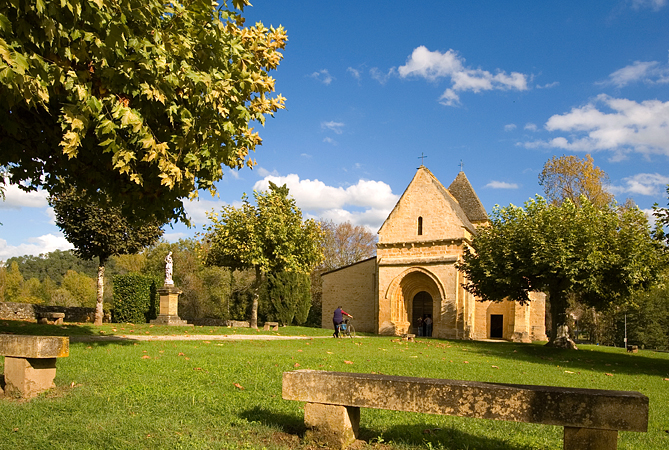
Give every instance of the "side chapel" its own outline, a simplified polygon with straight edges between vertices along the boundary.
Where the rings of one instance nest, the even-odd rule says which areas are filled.
[[[418,318],[431,317],[433,322],[432,336],[450,339],[501,339],[523,342],[547,339],[545,331],[545,295],[533,292],[530,304],[523,306],[513,301],[493,302],[481,302],[462,288],[463,276],[455,267],[479,227],[486,226],[489,221],[484,208],[464,173],[460,171],[447,190],[425,166],[421,165],[409,185],[380,229],[376,256],[323,274],[322,328],[333,328],[332,313],[339,305],[354,317],[355,330],[385,335],[417,334]]]

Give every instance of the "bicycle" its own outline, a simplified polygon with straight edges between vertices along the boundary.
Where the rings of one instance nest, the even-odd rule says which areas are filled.
[[[339,326],[340,326],[340,334],[344,337],[354,338],[355,336],[355,329],[352,323],[351,322],[350,318],[347,317]]]

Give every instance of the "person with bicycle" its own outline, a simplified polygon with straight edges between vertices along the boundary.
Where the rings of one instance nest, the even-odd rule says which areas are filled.
[[[334,330],[333,337],[339,338],[340,327],[344,320],[343,317],[344,315],[348,317],[353,318],[353,316],[347,313],[343,310],[340,305],[334,312],[333,321],[334,326]]]

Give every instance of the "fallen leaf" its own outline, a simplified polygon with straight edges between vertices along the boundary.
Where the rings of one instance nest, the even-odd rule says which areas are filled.
[[[75,384],[75,382],[73,381],[70,386],[72,388],[74,388]]]
[[[202,341],[206,344],[210,344],[212,342],[208,341]]]
[[[295,368],[300,367],[300,364],[299,363],[295,363],[294,367],[297,367]]]
[[[605,373],[606,376],[613,376],[613,374],[609,373]]]
[[[245,388],[238,383],[234,383],[234,386],[239,389],[242,390]]]
[[[197,371],[201,371],[202,369],[198,367],[199,368],[193,368],[193,370]]]
[[[151,328],[152,328],[155,326],[153,325],[148,326]]]
[[[353,364],[353,362],[351,361],[345,360],[344,363],[347,364]]]
[[[469,364],[469,362],[467,361],[462,362],[465,364]]]
[[[185,357],[185,360],[190,360],[190,358],[189,357]]]
[[[492,365],[492,368],[499,369],[499,367],[495,365]]]
[[[179,352],[178,356],[184,356],[186,355],[182,352]]]
[[[19,428],[15,428],[14,427],[13,432],[18,432],[19,430]]]
[[[143,354],[142,359],[149,359],[152,358],[148,355],[144,355]]]
[[[333,354],[333,352],[328,352],[330,351],[326,352],[328,354]]]
[[[664,378],[664,381],[669,381],[669,378]]]
[[[144,333],[146,334],[150,334],[150,332],[148,331],[146,332]]]
[[[565,373],[574,374],[574,372],[572,371],[565,370]]]
[[[301,352],[304,350],[298,349],[297,352]]]

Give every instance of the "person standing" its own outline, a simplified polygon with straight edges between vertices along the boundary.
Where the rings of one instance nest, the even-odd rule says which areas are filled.
[[[343,310],[341,306],[340,306],[334,311],[333,322],[334,326],[334,330],[333,337],[338,338],[339,336],[340,326],[342,322],[343,324],[343,317],[344,315],[352,318],[352,316],[344,311]]]
[[[426,331],[425,336],[431,337],[432,335],[433,322],[431,316],[432,315],[427,315],[427,316],[424,321],[424,322],[426,326]]]

